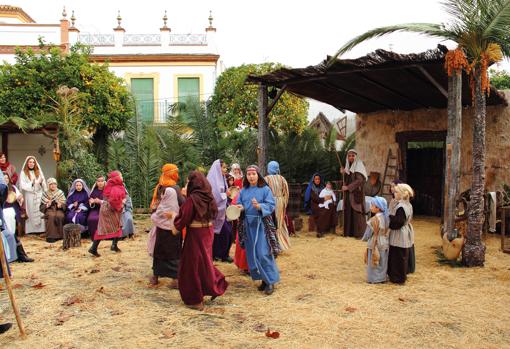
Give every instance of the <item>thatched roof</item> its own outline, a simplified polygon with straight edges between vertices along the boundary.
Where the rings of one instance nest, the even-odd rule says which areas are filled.
[[[440,45],[436,49],[417,54],[400,54],[380,49],[363,57],[355,59],[338,59],[328,68],[326,64],[330,58],[315,66],[310,66],[306,68],[290,69],[285,68],[262,76],[249,76],[247,81],[254,83],[263,83],[269,86],[281,87],[286,86],[287,91],[329,104],[339,109],[344,109],[359,113],[366,113],[384,110],[410,110],[426,108],[447,108],[447,75],[444,68],[444,60],[447,50],[445,46]],[[491,92],[487,99],[488,105],[508,104],[503,94],[492,87]],[[472,100],[468,77],[464,74],[462,102],[464,106],[471,105]]]

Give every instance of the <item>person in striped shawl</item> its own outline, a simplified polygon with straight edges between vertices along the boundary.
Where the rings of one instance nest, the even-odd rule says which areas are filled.
[[[46,231],[46,241],[52,243],[57,241],[63,238],[63,227],[65,223],[66,197],[62,190],[58,189],[58,184],[55,178],[49,178],[47,181],[48,190],[43,193],[40,206],[40,210],[44,214]]]
[[[286,212],[289,199],[289,190],[287,181],[280,173],[279,163],[275,161],[270,161],[268,164],[268,174],[265,178],[265,180],[268,184],[274,196],[276,205],[273,215],[274,221],[276,224],[277,239],[282,250],[286,250],[290,248],[290,242],[289,233],[286,222]]]

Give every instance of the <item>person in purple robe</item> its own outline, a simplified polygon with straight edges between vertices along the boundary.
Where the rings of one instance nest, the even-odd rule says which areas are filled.
[[[207,176],[207,179],[211,185],[212,191],[218,210],[218,211],[213,222],[214,236],[213,249],[213,259],[225,262],[232,263],[233,259],[229,255],[230,248],[232,243],[232,228],[229,222],[226,221],[225,215],[227,204],[227,192],[228,188],[225,176],[226,176],[228,169],[227,164],[218,158],[212,165]]]
[[[66,223],[77,224],[81,226],[81,232],[87,230],[87,214],[89,210],[89,199],[90,191],[84,180],[80,179],[76,179],[72,184],[71,188],[69,191],[66,203],[67,210],[66,215]]]
[[[99,213],[101,205],[103,201],[103,192],[106,182],[104,176],[99,176],[96,181],[92,188],[89,199],[89,205],[90,209],[88,213],[87,224],[88,229],[90,236],[93,241],[94,235],[96,233],[99,220]]]

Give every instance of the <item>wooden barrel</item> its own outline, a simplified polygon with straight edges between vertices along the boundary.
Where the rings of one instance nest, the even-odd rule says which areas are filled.
[[[80,225],[76,224],[66,224],[63,228],[63,249],[66,250],[72,247],[80,247],[81,245],[81,229]]]

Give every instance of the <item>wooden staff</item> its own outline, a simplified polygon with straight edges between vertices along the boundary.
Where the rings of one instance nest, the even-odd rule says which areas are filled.
[[[16,303],[15,297],[12,289],[10,277],[8,272],[7,263],[5,256],[3,242],[2,238],[0,236],[0,259],[3,276],[9,295],[12,307],[14,311],[19,329],[21,338],[25,339],[26,335],[25,331],[20,314],[19,309]]]

